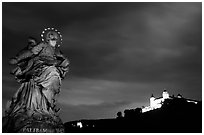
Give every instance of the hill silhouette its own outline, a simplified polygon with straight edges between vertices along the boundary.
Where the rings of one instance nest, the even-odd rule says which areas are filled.
[[[162,107],[157,109],[151,110],[147,112],[142,113],[142,109],[140,108],[125,110],[123,117],[121,112],[118,112],[116,118],[108,119],[86,120],[83,120],[67,122],[64,124],[65,132],[74,133],[131,133],[202,133],[202,101],[197,101],[196,103],[192,102],[188,102],[188,100],[184,98],[174,98],[172,99],[167,99],[162,103]]]

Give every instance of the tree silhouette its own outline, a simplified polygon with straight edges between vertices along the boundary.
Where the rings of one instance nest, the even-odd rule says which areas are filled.
[[[118,112],[117,114],[117,118],[122,118],[123,116],[122,117],[122,112]]]

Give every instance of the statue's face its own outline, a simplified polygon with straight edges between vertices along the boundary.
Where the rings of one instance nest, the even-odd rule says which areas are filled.
[[[57,41],[55,40],[49,40],[49,44],[54,47],[56,46]]]

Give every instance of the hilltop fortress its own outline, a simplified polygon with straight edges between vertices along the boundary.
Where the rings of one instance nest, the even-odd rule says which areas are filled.
[[[176,96],[170,96],[168,92],[165,89],[162,93],[162,97],[156,98],[152,95],[149,100],[150,102],[149,106],[141,108],[129,109],[124,110],[124,117],[121,112],[117,112],[117,118],[95,119],[83,119],[74,121],[66,122],[64,125],[66,133],[100,133],[141,133],[198,133],[202,132],[202,101],[198,101],[190,99],[184,98],[179,94]]]
[[[166,99],[180,98],[184,98],[179,94],[176,96],[178,97],[170,96],[166,89],[164,89],[164,91],[162,93],[162,97],[155,98],[153,95],[152,93],[152,95],[149,100],[150,100],[150,105],[146,107],[142,108],[142,112],[144,113],[145,112],[159,108],[161,108],[163,103],[165,100]],[[198,103],[197,101],[190,99],[186,99],[187,102],[192,102],[196,104]]]

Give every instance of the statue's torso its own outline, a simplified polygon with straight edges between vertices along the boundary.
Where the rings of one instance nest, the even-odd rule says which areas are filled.
[[[42,44],[42,48],[38,55],[39,57],[44,58],[51,59],[49,60],[55,59],[55,48],[45,43],[44,44],[43,46]]]

